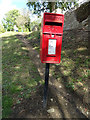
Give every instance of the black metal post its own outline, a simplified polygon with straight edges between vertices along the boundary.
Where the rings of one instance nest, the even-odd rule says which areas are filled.
[[[47,100],[48,90],[48,86],[49,74],[49,63],[46,63],[45,74],[45,80],[44,91],[43,104],[43,108],[46,108],[47,104]]]

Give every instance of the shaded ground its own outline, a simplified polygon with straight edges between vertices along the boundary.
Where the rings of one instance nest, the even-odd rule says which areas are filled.
[[[81,75],[83,72],[82,68],[83,69],[87,70],[88,68],[88,56],[87,47],[88,35],[87,30],[83,30],[82,28],[81,30],[77,29],[79,30],[65,31],[64,34],[63,42],[63,46],[62,55],[63,53],[62,60],[63,60],[60,65],[55,65],[51,64],[50,71],[50,79],[49,88],[48,105],[46,110],[43,110],[42,105],[43,101],[43,86],[39,84],[41,86],[36,88],[36,92],[33,93],[29,99],[23,100],[20,104],[13,106],[13,113],[11,117],[16,118],[20,117],[25,118],[53,118],[51,119],[60,118],[64,119],[67,118],[88,118],[89,116],[89,106],[88,81],[88,77],[86,73],[85,75],[87,76]],[[17,37],[24,42],[26,46],[29,50],[29,55],[31,59],[36,66],[42,79],[44,79],[44,65],[41,64],[38,52],[39,52],[39,48],[37,48],[39,45],[39,38],[36,42],[36,39],[28,39],[32,36],[22,36],[22,34],[21,34],[17,36]],[[81,68],[80,74],[78,72]],[[36,47],[35,45],[36,43]],[[66,69],[67,67],[67,71]]]
[[[11,60],[18,55],[18,60],[14,67],[13,64],[12,64],[7,63],[4,69],[7,71],[9,69],[10,65],[11,67],[13,71],[10,71],[9,77],[8,79],[12,80],[11,84],[8,86],[8,90],[5,85],[5,89],[4,91],[3,89],[3,96],[5,93],[8,97],[8,94],[14,98],[13,100],[15,100],[12,107],[12,114],[8,117],[13,118],[37,118],[35,119],[44,118],[53,118],[51,119],[60,118],[64,119],[69,118],[78,118],[76,119],[83,118],[89,118],[89,103],[90,105],[88,90],[89,81],[88,80],[89,70],[88,66],[89,61],[87,49],[88,33],[87,29],[83,28],[81,29],[68,31],[64,31],[63,40],[62,56],[62,60],[60,64],[50,64],[50,77],[48,95],[48,105],[45,111],[42,107],[43,101],[43,86],[45,66],[44,64],[41,64],[39,56],[39,50],[40,36],[38,32],[37,31],[29,34],[30,35],[20,33],[13,36],[11,37],[8,41],[8,37],[6,37],[7,39],[5,42],[7,45],[9,41],[13,40],[13,37],[15,41],[18,41],[18,47],[13,49],[13,45],[16,43],[12,44],[12,50],[8,52],[8,56],[11,52],[13,54],[14,50],[18,50],[19,46],[21,50],[22,49],[24,50],[17,51],[13,57],[8,59],[4,58],[6,62]],[[18,88],[20,92],[20,96],[18,99],[17,92],[13,95],[13,91],[18,91]],[[18,74],[19,71],[20,75],[15,78],[11,77],[10,75],[14,75]],[[13,84],[15,80],[16,81],[20,81],[20,83],[18,84]],[[17,85],[17,90],[15,87],[12,89],[12,85]],[[9,48],[7,46],[6,53]],[[27,88],[24,86],[23,85],[27,85]],[[11,62],[15,64],[15,61]],[[17,67],[20,70],[16,70]],[[6,86],[6,82],[8,81],[4,81]],[[15,71],[16,74],[14,74],[14,69]],[[7,66],[8,64],[9,64],[8,69]],[[33,87],[34,85],[34,91],[33,89],[32,85]],[[23,96],[23,93],[25,97],[21,97]],[[9,81],[8,85],[11,82]],[[12,93],[8,93],[11,92],[12,90]],[[20,100],[17,102],[15,101]],[[24,59],[23,57],[24,54]]]

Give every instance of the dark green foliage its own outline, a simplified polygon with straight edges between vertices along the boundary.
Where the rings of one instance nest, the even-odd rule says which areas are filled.
[[[15,9],[14,10],[10,10],[9,12],[5,14],[5,19],[4,17],[2,22],[5,29],[7,29],[7,31],[13,31],[14,29],[14,25],[16,25],[16,19],[18,15],[19,17],[19,11]]]
[[[76,6],[77,6],[76,0],[73,0],[73,2],[30,2],[30,0],[28,0],[27,5],[31,10],[33,9],[35,14],[36,14],[40,15],[42,11],[43,12],[51,12],[56,9],[59,8],[61,8],[63,10],[70,9],[73,3],[75,7]]]

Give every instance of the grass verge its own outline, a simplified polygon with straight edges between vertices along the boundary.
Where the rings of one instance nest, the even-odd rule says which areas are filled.
[[[2,45],[3,43],[2,50],[2,79],[2,89],[3,87],[2,94],[3,92],[2,97],[2,117],[5,118],[9,117],[12,111],[12,107],[14,104],[18,104],[24,99],[26,99],[30,97],[32,91],[35,91],[36,89],[37,84],[42,81],[39,74],[37,69],[32,63],[29,56],[28,55],[28,51],[24,44],[18,38],[17,40],[16,34],[18,33],[14,33],[11,32],[4,34],[0,37],[2,37]],[[24,48],[26,49],[23,49]]]

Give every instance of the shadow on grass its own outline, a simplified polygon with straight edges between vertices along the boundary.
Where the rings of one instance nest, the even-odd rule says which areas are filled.
[[[15,108],[13,110],[13,116],[12,114],[11,118],[35,118],[39,119],[40,118],[54,119],[56,118],[52,118],[52,112],[51,114],[47,112],[47,110],[54,106],[58,106],[58,110],[60,115],[61,115],[61,119],[62,118],[65,120],[64,112],[63,111],[59,101],[58,100],[55,96],[55,94],[53,98],[54,98],[52,102],[51,101],[53,95],[51,91],[50,86],[48,92],[49,92],[48,99],[48,104],[47,109],[43,109],[43,100],[42,102],[43,98],[43,86],[44,85],[40,86],[34,94],[32,94],[32,96],[30,98],[23,101],[22,102],[22,103],[15,105]]]
[[[87,70],[88,72],[88,49],[87,51],[88,45],[87,43],[88,39],[88,33],[86,31],[82,30],[76,30],[78,29],[70,31],[65,31],[63,37],[62,59],[62,61],[60,65],[55,65],[54,73],[54,77],[58,78],[59,76],[62,80],[66,90],[68,89],[68,90],[72,92],[70,94],[74,95],[75,99],[77,99],[78,98],[81,102],[81,104],[84,104],[85,108],[88,109],[88,101],[87,103],[88,96],[86,99],[85,96],[84,95],[88,93],[85,93],[84,89],[87,89],[88,83],[87,78],[88,80]],[[39,46],[39,44],[35,45],[34,42],[39,43],[39,40],[35,38],[34,33],[34,32],[28,36],[24,37],[28,39],[30,45],[32,45],[32,47]],[[83,113],[78,109],[77,108],[78,113],[79,113],[83,114],[80,116],[85,117]],[[75,101],[74,106],[75,109],[77,106]],[[51,69],[53,69],[53,65],[51,65]],[[38,36],[38,30],[36,35]],[[86,73],[83,71],[84,69],[86,72]],[[79,85],[76,84],[78,83]],[[77,87],[77,91],[76,89]],[[85,98],[85,100],[83,99]],[[84,86],[81,86],[82,85]]]
[[[63,85],[65,89],[65,91],[69,92],[72,96],[72,100],[74,108],[76,108],[77,112],[79,117],[86,118],[90,116],[86,112],[85,114],[85,108],[88,112],[90,108],[89,107],[88,85],[89,83],[88,79],[89,73],[88,75],[89,69],[89,60],[90,60],[88,56],[88,33],[83,30],[79,31],[77,30],[73,30],[71,31],[65,31],[63,37],[64,35],[63,42],[62,56],[62,60],[60,64],[60,65],[51,65],[51,67],[52,70],[53,68],[52,66],[54,66],[54,68],[53,73],[55,78],[58,80],[59,77],[59,83],[60,81]],[[78,105],[80,107],[81,105],[82,109],[77,109]],[[63,97],[67,100],[68,97]],[[84,111],[84,115],[83,113]],[[87,114],[87,116],[85,115]]]
[[[20,46],[16,47],[14,47],[15,43],[13,43],[11,48],[11,43],[9,47],[3,46],[6,50],[2,52],[7,53],[3,56],[5,56],[3,63],[6,63],[6,66],[4,66],[3,70],[5,70],[3,79],[5,79],[4,86],[4,95],[6,94],[12,97],[16,98],[15,103],[13,106],[13,113],[11,117],[14,118],[33,118],[31,117],[40,118],[38,117],[45,118],[43,117],[48,118],[54,117],[54,113],[52,113],[48,114],[46,110],[43,110],[42,106],[43,100],[42,102],[43,94],[43,86],[37,87],[34,86],[39,86],[39,83],[41,79],[37,69],[32,63],[28,55],[28,49],[17,39],[18,42],[15,44],[19,45],[20,43]],[[81,103],[88,107],[87,103],[85,101],[83,104],[83,94],[80,95],[80,93],[76,92],[73,87],[77,82],[77,79],[82,78],[85,83],[87,78],[85,78],[80,74],[82,73],[79,68],[81,67],[83,69],[87,69],[88,65],[87,60],[88,56],[87,55],[87,44],[86,46],[87,36],[84,35],[88,33],[83,34],[83,31],[80,32],[82,33],[78,33],[78,31],[67,31],[64,35],[63,42],[63,47],[62,52],[63,50],[62,63],[59,65],[53,65],[55,66],[54,70],[51,64],[51,69],[53,69],[54,73],[54,78],[55,76],[58,80],[58,76],[63,82],[62,83],[64,87],[64,90],[69,92],[71,94],[71,98],[69,99],[63,92],[59,91],[61,95],[60,96],[60,97],[64,97],[67,101],[71,103],[76,112],[76,118],[87,118],[81,111],[81,110],[77,108],[77,104],[76,102],[78,97],[81,105]],[[63,108],[63,101],[60,101],[58,95],[57,97],[55,93],[52,86],[49,86],[49,90],[48,105],[47,109],[58,106],[56,107],[57,111],[60,115],[60,118],[66,119],[66,113],[65,108]],[[34,31],[31,35],[25,37],[27,39],[28,37],[29,44],[33,47],[38,47],[39,45],[39,39],[37,39],[38,33],[35,37],[34,35]],[[67,108],[68,110],[68,114],[70,118],[73,118],[73,115],[69,105]],[[14,90],[15,92],[16,87],[15,88],[11,94],[12,85],[19,87],[16,89],[20,92],[16,92],[13,94]],[[36,88],[34,92],[30,92],[33,91],[29,88]],[[14,42],[12,40],[14,36],[12,36],[10,40],[10,41]],[[77,90],[78,88],[82,94],[82,90],[77,87]],[[7,40],[5,44],[10,44]],[[19,93],[20,93],[20,97],[17,97]],[[18,58],[15,61],[14,58]],[[38,76],[38,81],[36,81],[36,80]],[[71,81],[74,84],[70,84]],[[53,96],[53,101],[51,101],[51,100]],[[70,72],[66,71],[70,70]],[[21,97],[24,96],[25,94],[25,97]],[[9,72],[6,71],[10,70],[9,71]],[[71,80],[75,79],[74,80],[74,81]],[[83,83],[82,80],[81,83]],[[77,71],[79,70],[80,72]],[[32,85],[30,84],[33,83]],[[70,86],[65,86],[68,85]]]
[[[67,118],[66,119],[66,114],[68,114],[69,118],[78,118],[76,119],[82,118],[86,119],[87,117],[77,108],[76,110],[76,106],[74,100],[72,104],[73,104],[73,107],[75,107],[75,112],[77,113],[73,114],[76,115],[78,116],[73,116],[72,110],[71,112],[70,104],[68,107],[68,113],[66,113],[66,109],[62,107],[64,106],[63,105],[62,101],[60,101],[52,88],[53,87],[49,85],[48,94],[49,92],[48,97],[48,104],[46,109],[43,109],[43,85],[41,86],[38,88],[37,88],[36,92],[32,94],[30,98],[26,99],[23,99],[23,101],[21,103],[14,106],[13,107],[12,117],[11,115],[10,118],[29,118],[33,119],[31,118],[41,119],[39,118],[45,119],[43,118],[50,119],[56,119],[60,118],[58,119],[62,118],[62,120],[66,120]],[[46,112],[50,109],[52,108],[56,111],[53,112],[48,112],[50,113]],[[60,95],[60,97],[63,97],[63,95]],[[58,117],[55,116],[59,115],[58,116]],[[53,102],[52,100],[53,98]]]
[[[35,87],[33,86],[40,86],[38,85],[42,84],[42,80],[38,71],[35,65],[33,64],[28,55],[28,50],[24,44],[18,39],[17,38],[15,33],[15,35],[11,35],[9,32],[9,35],[5,37],[2,37],[3,46],[2,47],[2,73],[3,71],[2,78],[3,76],[2,85],[2,102],[3,114],[3,118],[8,117],[8,116],[11,112],[11,106],[14,104],[20,103],[23,99],[24,98],[29,98],[32,92],[36,91]],[[7,111],[8,109],[8,113]]]

